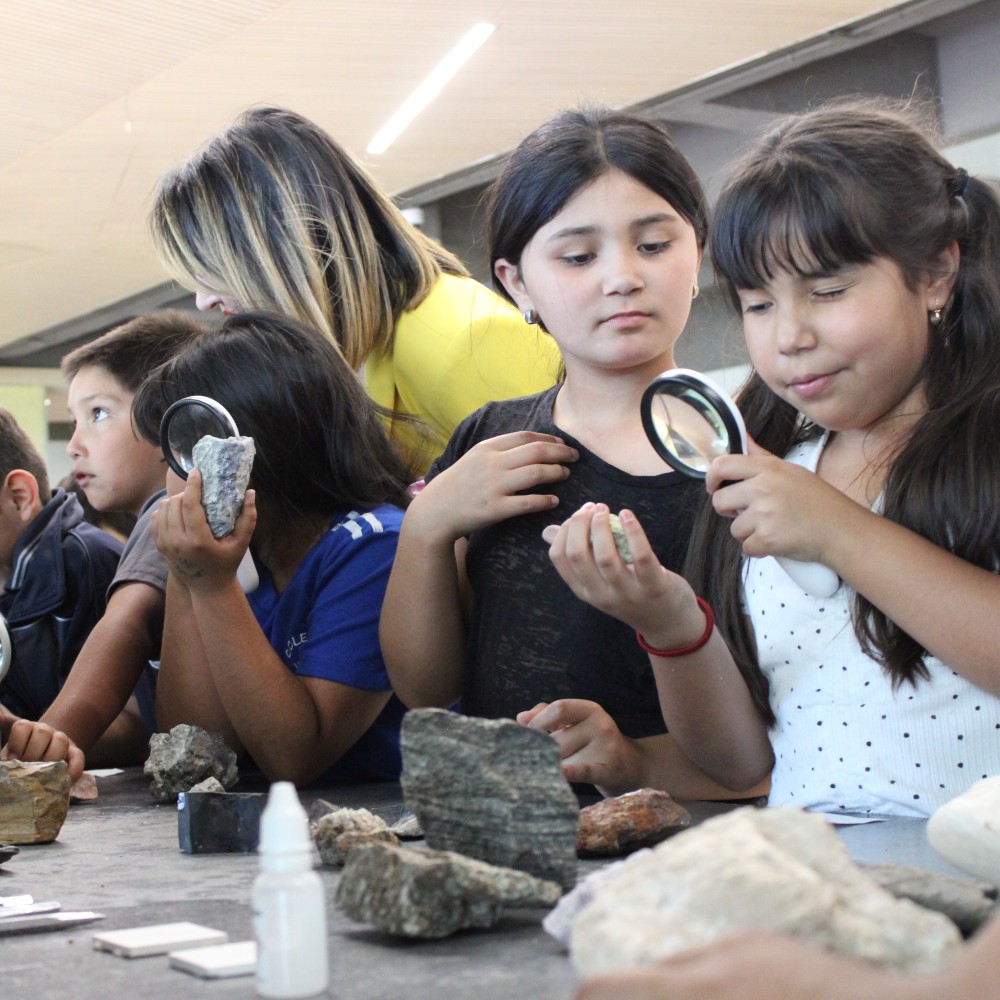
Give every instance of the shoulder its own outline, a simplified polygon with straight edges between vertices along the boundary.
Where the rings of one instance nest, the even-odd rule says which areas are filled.
[[[408,322],[420,325],[453,324],[458,320],[464,325],[471,327],[484,322],[507,322],[526,327],[523,319],[514,307],[490,289],[473,278],[447,274],[442,274],[422,301],[401,315],[399,323],[404,324]]]
[[[450,465],[481,441],[517,430],[538,430],[555,433],[551,425],[552,402],[560,386],[554,386],[541,392],[526,396],[488,402],[462,420],[454,432],[441,456],[433,463],[427,477],[428,481],[439,472]]]
[[[395,506],[386,504],[370,510],[349,512],[332,524],[327,536],[334,545],[357,543],[367,539],[398,535],[403,519],[403,510]]]

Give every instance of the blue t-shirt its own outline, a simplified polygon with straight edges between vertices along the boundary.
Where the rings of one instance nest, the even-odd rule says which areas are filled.
[[[371,511],[333,516],[330,530],[310,549],[283,592],[277,594],[269,571],[259,563],[260,586],[247,597],[258,623],[287,667],[298,676],[322,678],[369,691],[392,690],[378,641],[379,619],[391,567],[395,556],[404,511],[385,504]],[[335,780],[398,780],[400,770],[399,727],[405,708],[394,695],[369,729],[323,776]]]

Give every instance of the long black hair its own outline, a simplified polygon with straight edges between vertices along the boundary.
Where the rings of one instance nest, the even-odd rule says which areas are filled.
[[[909,287],[940,273],[942,252],[956,242],[960,253],[959,271],[939,325],[929,324],[929,347],[921,377],[927,409],[888,461],[882,513],[973,564],[995,571],[1000,565],[1000,206],[992,186],[955,168],[935,149],[926,111],[915,105],[852,99],[781,120],[734,169],[717,202],[710,240],[713,266],[738,312],[737,291],[763,287],[779,269],[802,275],[885,258],[896,263]],[[753,632],[742,611],[740,544],[729,534],[729,522],[714,516],[707,504],[698,520],[689,552],[688,578],[716,607],[720,624],[744,673],[758,672]],[[924,647],[859,594],[853,606],[854,627],[863,649],[885,667],[896,685],[928,677]],[[766,449],[781,456],[813,431],[790,404],[780,399],[753,373],[737,398],[751,435]],[[760,677],[754,693],[767,690]]]
[[[175,358],[155,371],[137,392],[132,409],[139,431],[149,442],[158,443],[161,417],[170,404],[188,395],[209,395],[231,413],[241,434],[252,436],[256,449],[250,484],[258,491],[258,507],[275,522],[387,503],[406,506],[407,469],[371,401],[335,346],[319,332],[277,314],[247,312],[230,316],[216,329],[205,332]]]

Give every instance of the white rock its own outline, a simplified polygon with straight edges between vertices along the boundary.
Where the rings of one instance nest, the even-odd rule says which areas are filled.
[[[746,808],[716,817],[624,862],[572,923],[571,958],[580,975],[649,963],[687,949],[707,944],[742,930],[757,928],[790,934],[827,950],[861,958],[886,968],[927,972],[944,967],[961,947],[960,933],[945,916],[891,896],[853,864],[841,840],[823,817],[785,808],[761,810]]]
[[[946,860],[960,869],[993,885],[1000,886],[1000,777],[990,777],[979,781],[969,790],[939,807],[927,822],[927,837],[932,847]]]

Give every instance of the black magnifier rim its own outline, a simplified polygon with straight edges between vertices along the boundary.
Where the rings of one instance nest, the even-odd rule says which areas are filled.
[[[228,411],[219,403],[210,397],[195,395],[183,397],[170,405],[164,413],[160,425],[160,442],[161,450],[171,470],[185,481],[188,477],[188,472],[176,459],[171,450],[167,431],[174,414],[179,409],[188,407],[193,404],[198,405],[223,421],[228,426],[229,436],[234,437],[240,436],[234,419]]]
[[[729,454],[733,453],[734,442],[738,449],[742,438],[740,426],[730,409],[730,403],[714,389],[701,380],[681,373],[660,375],[650,383],[644,391],[640,404],[642,425],[649,441],[661,458],[673,469],[692,478],[704,480],[707,473],[695,469],[678,458],[665,446],[656,430],[652,414],[652,404],[655,397],[664,394],[678,398],[679,392],[662,393],[662,386],[673,385],[695,392],[711,405],[719,415],[729,438]]]

